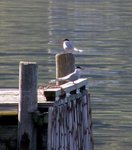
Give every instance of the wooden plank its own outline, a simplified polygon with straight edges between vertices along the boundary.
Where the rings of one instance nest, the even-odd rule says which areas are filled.
[[[87,78],[81,78],[79,79],[75,81],[74,80],[74,84],[73,82],[69,82],[65,84],[61,85],[61,87],[66,93],[70,93],[70,92],[78,89],[82,87],[87,85]]]
[[[70,92],[78,89],[82,87],[87,85],[88,81],[87,82],[87,78],[81,78],[73,82],[70,82],[63,84],[56,88],[52,88],[52,87],[45,90],[44,93],[47,98],[49,96],[58,97],[62,95],[62,89],[63,91],[63,92],[67,93],[71,93]]]
[[[18,110],[19,96],[19,90],[16,88],[8,89],[10,88],[2,89],[1,87],[0,92],[0,116],[7,115],[16,115],[18,114]],[[38,103],[38,108],[47,108],[51,106],[53,106],[54,102],[50,101],[46,101],[46,99],[41,93],[39,89],[38,90],[38,99],[37,97],[38,101],[37,99]]]
[[[9,88],[5,89],[0,89],[0,104],[11,104],[13,103],[16,104],[14,103],[18,104],[19,100],[19,89],[16,88],[12,89],[14,88],[10,89]],[[39,88],[37,92],[38,97],[37,100],[38,98],[38,103],[41,103],[46,102],[46,98],[42,94]]]
[[[69,82],[62,85],[59,86],[61,87],[55,88],[49,88],[44,91],[50,94],[50,92],[53,92],[55,96],[56,97],[60,96],[62,93],[62,88],[66,93],[70,93],[70,92],[80,88],[87,85],[87,78],[81,78],[77,80],[73,83],[74,82]],[[17,89],[0,89],[0,105],[3,104],[18,104],[19,100],[19,90]],[[50,102],[46,102],[46,98],[44,96],[40,91],[38,88],[38,103],[44,103],[46,104]]]
[[[4,114],[4,110],[6,115],[7,112],[12,112],[14,114],[13,112],[17,113],[17,108],[19,101],[19,90],[16,88],[12,89],[0,89],[0,114]],[[51,96],[51,92],[53,93],[54,97],[55,99],[55,97],[59,97],[62,93],[62,88],[64,92],[69,93],[72,91],[73,91],[87,85],[88,81],[87,82],[87,78],[81,78],[77,80],[73,83],[74,82],[69,82],[62,85],[59,86],[61,87],[53,88],[48,88],[48,89],[44,91],[48,93],[46,94]],[[38,103],[38,107],[40,108],[44,108],[43,107],[47,108],[51,106],[53,106],[54,102],[52,101],[46,101],[46,97],[44,97],[43,92],[38,89],[38,95],[37,93],[38,97],[37,99]]]

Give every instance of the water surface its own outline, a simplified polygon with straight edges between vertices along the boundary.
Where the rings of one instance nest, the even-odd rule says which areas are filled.
[[[84,49],[83,53],[75,53],[76,59],[76,64],[85,67],[85,72],[83,76],[88,78],[88,84],[91,95],[93,118],[93,125],[95,145],[95,150],[130,150],[132,146],[132,100],[131,102],[132,96],[132,48],[132,2],[129,0],[124,1],[122,0],[99,0],[101,1],[93,0],[75,0],[71,1],[59,0],[23,0],[19,1],[15,0],[2,0],[0,3],[0,88],[13,87],[18,87],[18,79],[19,61],[36,61],[39,65],[39,86],[43,83],[47,82],[51,79],[55,78],[55,54],[62,52],[62,42],[63,38],[70,38],[78,48]]]

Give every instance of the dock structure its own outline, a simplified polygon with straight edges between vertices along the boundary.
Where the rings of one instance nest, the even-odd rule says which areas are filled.
[[[45,149],[49,150],[53,149],[76,150],[93,150],[92,120],[91,108],[90,101],[90,95],[87,89],[87,78],[81,78],[73,82],[61,83],[57,83],[57,85],[48,86],[46,89],[38,89],[37,83],[38,73],[38,65],[33,62],[20,62],[19,75],[19,89],[0,89],[0,116],[13,115],[17,115],[18,117],[17,143],[17,150],[40,150]],[[69,56],[71,60],[73,54],[63,54],[63,60],[65,56],[67,60]],[[67,70],[69,74],[72,71],[74,64],[74,60],[72,60],[72,68]],[[61,55],[56,59],[60,63],[58,59],[62,60]],[[63,65],[67,67],[66,60]],[[66,68],[61,67],[61,71],[64,73],[63,69]],[[58,75],[60,74],[58,69]],[[1,143],[1,136],[0,141]]]
[[[85,78],[84,78],[76,80],[73,84],[72,82],[63,84],[60,89],[47,89],[45,92],[45,96],[49,96],[53,95],[54,96],[56,100],[54,103],[54,107],[50,107],[49,110],[49,118],[48,122],[53,122],[48,124],[48,150],[55,149],[61,149],[68,150],[66,149],[73,150],[93,150],[93,143],[92,126],[91,109],[90,100],[90,96],[86,88],[87,84],[87,79]]]
[[[17,114],[18,108],[18,104],[20,99],[19,98],[19,89],[17,88],[1,88],[0,91],[0,115],[7,115],[5,114],[12,115]],[[40,89],[37,90],[37,95],[38,95],[37,97],[38,107],[48,107],[53,105],[53,101],[47,101],[45,96],[42,94]]]

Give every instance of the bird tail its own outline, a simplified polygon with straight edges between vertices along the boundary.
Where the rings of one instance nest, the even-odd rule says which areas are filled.
[[[62,78],[59,78],[51,80],[50,79],[49,83],[56,83],[58,81],[62,81],[66,80]]]
[[[74,51],[79,52],[83,52],[85,50],[78,49],[75,47],[74,46]]]

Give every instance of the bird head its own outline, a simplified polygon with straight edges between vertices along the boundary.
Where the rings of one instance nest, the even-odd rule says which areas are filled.
[[[83,68],[79,66],[76,66],[76,70],[77,69],[83,70]]]
[[[82,67],[78,66],[76,66],[75,70],[81,74],[83,69]]]
[[[69,39],[65,39],[62,41],[69,41]]]
[[[82,73],[83,68],[79,66],[76,66],[75,71],[78,76],[79,79]]]

